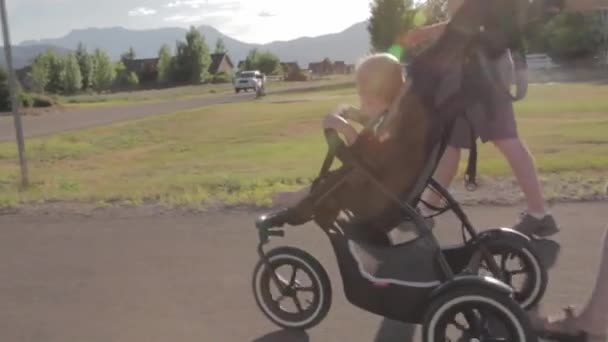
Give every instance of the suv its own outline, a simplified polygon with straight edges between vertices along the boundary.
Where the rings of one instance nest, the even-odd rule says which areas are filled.
[[[256,89],[263,88],[265,81],[265,77],[260,71],[254,70],[256,71],[243,71],[238,74],[234,81],[235,92],[238,93],[242,90],[246,91],[249,89],[256,91]]]

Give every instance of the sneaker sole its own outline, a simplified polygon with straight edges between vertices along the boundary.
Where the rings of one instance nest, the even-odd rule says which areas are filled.
[[[529,236],[546,237],[551,236],[556,234],[561,230],[557,227],[552,228],[544,227],[540,227],[536,229],[521,229],[513,228],[517,231],[521,233]]]
[[[527,235],[533,235],[541,237],[545,237],[552,236],[560,232],[560,229],[556,227],[552,228],[543,227],[545,228],[540,228],[532,231],[530,232],[526,232]]]

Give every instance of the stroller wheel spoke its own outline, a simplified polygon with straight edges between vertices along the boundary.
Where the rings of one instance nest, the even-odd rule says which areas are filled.
[[[510,253],[502,253],[500,256],[501,264],[500,262],[501,271],[505,272],[507,268],[507,262],[510,258]]]
[[[298,312],[299,313],[301,313],[305,310],[302,307],[301,303],[298,297],[294,295],[294,296],[291,297],[295,305]]]
[[[279,274],[275,272],[276,277],[278,280],[278,282],[275,282],[275,284],[281,292],[282,294],[287,286],[288,288],[288,281],[283,277]]]
[[[293,265],[292,268],[292,272],[291,277],[289,281],[288,286],[293,288],[296,283],[296,276],[299,269],[296,265]]]
[[[275,303],[279,304],[279,306],[281,302],[284,298],[285,299],[286,296],[284,295],[280,295],[280,296],[275,299],[274,298]]]
[[[296,290],[298,292],[312,292],[316,289],[312,286],[307,286],[305,287],[297,287]]]

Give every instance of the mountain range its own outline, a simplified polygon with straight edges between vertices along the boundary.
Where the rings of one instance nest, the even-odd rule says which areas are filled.
[[[29,65],[34,58],[41,53],[49,49],[53,49],[60,54],[67,54],[69,51],[69,49],[61,47],[54,45],[44,43],[40,44],[21,46],[13,46],[12,51],[13,63],[15,68],[18,69],[23,67]],[[0,47],[0,65],[6,65],[6,63],[4,47]]]
[[[370,50],[369,37],[366,21],[353,25],[341,32],[313,37],[304,37],[286,41],[277,41],[265,44],[253,44],[240,41],[227,36],[211,26],[199,26],[199,31],[203,34],[208,45],[212,51],[218,38],[222,39],[234,64],[244,59],[250,50],[256,48],[263,51],[269,51],[277,55],[283,62],[297,62],[305,68],[310,62],[320,61],[327,57],[333,60],[342,60],[348,63],[353,63]],[[155,57],[163,44],[168,44],[173,47],[176,41],[185,39],[186,29],[180,28],[165,28],[145,30],[131,30],[119,27],[109,28],[91,28],[74,30],[62,37],[58,38],[24,41],[13,48],[13,56],[15,67],[20,68],[29,64],[41,52],[49,48],[53,48],[62,53],[76,48],[79,42],[83,42],[89,50],[100,48],[108,52],[113,59],[117,59],[132,46],[136,52],[137,58]],[[0,62],[4,63],[4,54],[1,55]]]

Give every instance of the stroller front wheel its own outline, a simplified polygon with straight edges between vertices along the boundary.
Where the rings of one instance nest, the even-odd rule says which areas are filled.
[[[300,330],[307,330],[319,324],[325,317],[329,311],[332,300],[332,293],[330,280],[325,270],[313,256],[299,249],[291,247],[281,247],[269,251],[266,255],[266,260],[260,260],[254,270],[252,287],[257,305],[267,318],[282,328]]]
[[[532,329],[528,318],[522,308],[509,296],[499,292],[486,289],[472,287],[474,288],[458,288],[448,292],[434,300],[428,308],[423,325],[423,341],[427,342],[460,341],[498,341],[521,342],[536,342],[537,338]]]

